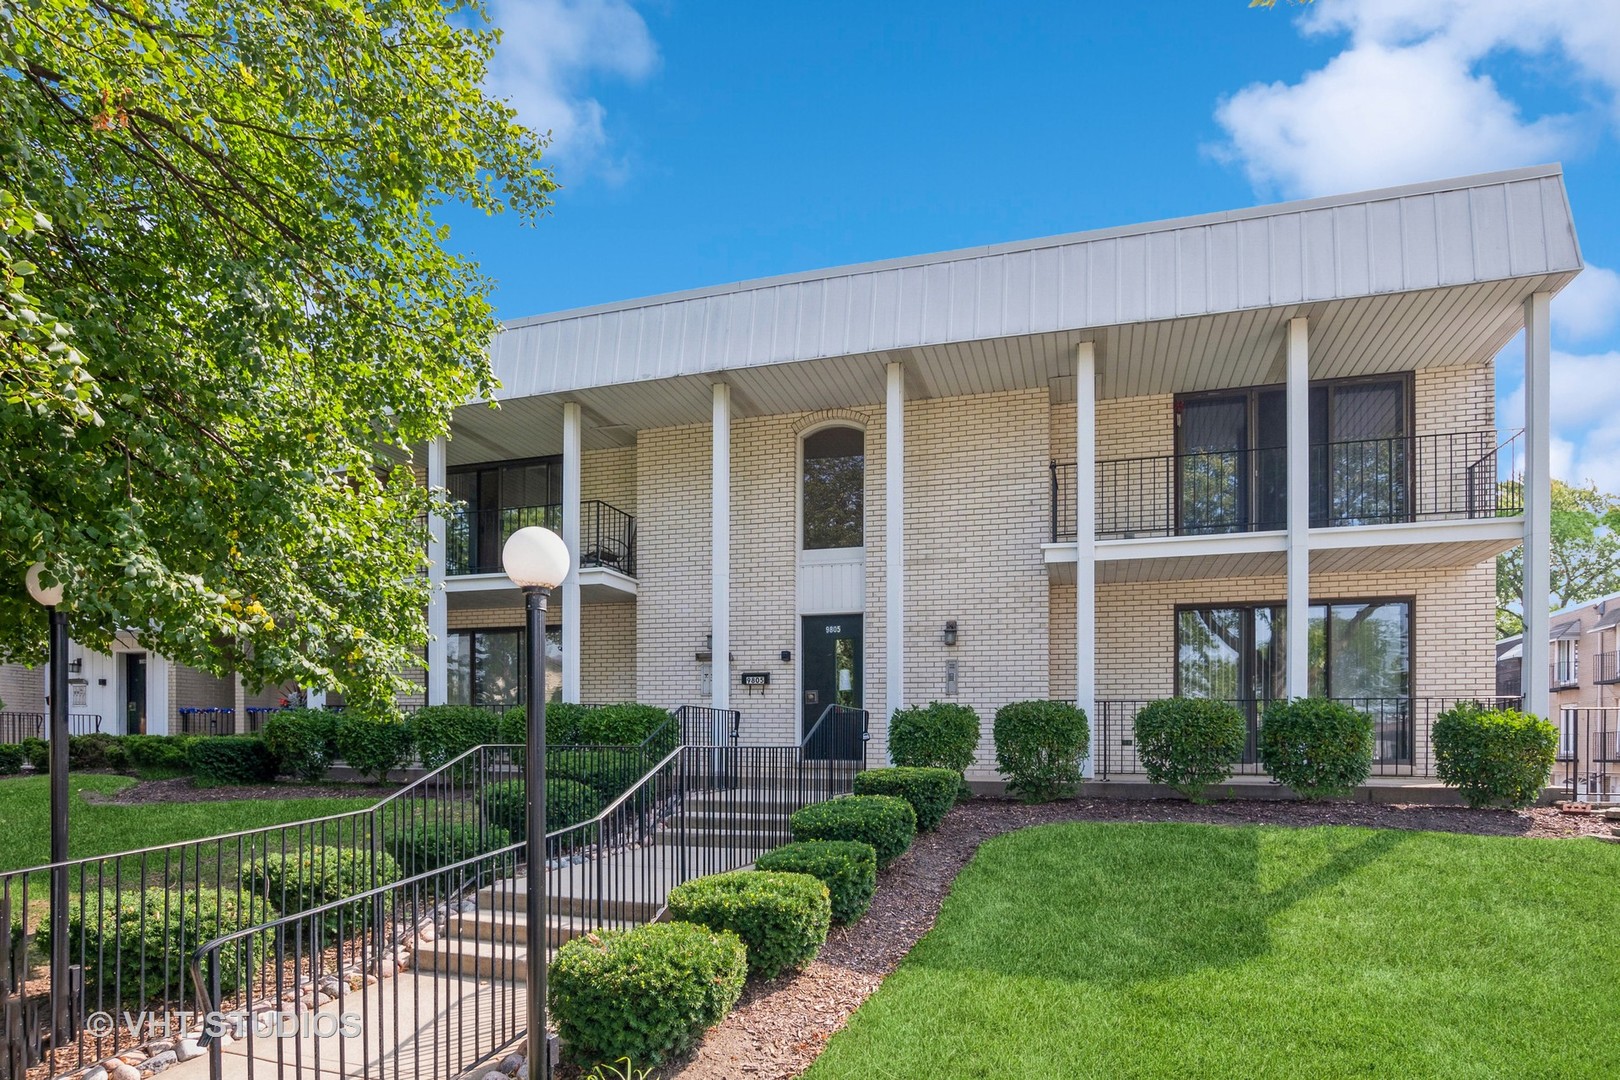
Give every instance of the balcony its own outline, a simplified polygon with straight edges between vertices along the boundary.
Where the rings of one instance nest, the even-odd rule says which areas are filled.
[[[1550,672],[1549,687],[1552,691],[1579,688],[1580,682],[1579,659],[1569,659],[1567,660],[1555,660],[1550,663]]]
[[[1323,443],[1309,447],[1311,528],[1399,524],[1426,521],[1499,518],[1522,515],[1521,434],[1481,431]],[[1286,448],[1272,448],[1117,459],[1096,463],[1097,540],[1216,535],[1285,530],[1287,514]],[[1051,463],[1051,542],[1062,543],[1075,540],[1075,464]]]
[[[518,529],[535,525],[561,532],[562,505],[549,505],[479,510],[463,509],[450,516],[446,524],[446,574],[453,577],[502,574],[501,552],[507,538]],[[603,570],[634,579],[636,572],[635,517],[605,502],[594,500],[581,503],[580,544],[580,570]]]
[[[1597,653],[1594,659],[1594,673],[1593,682],[1597,684],[1607,684],[1620,683],[1620,652]]]

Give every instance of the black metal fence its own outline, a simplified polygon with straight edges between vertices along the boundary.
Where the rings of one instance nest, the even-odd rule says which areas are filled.
[[[1519,708],[1520,699],[1516,697],[1462,694],[1444,697],[1348,697],[1335,699],[1369,715],[1374,723],[1373,776],[1432,777],[1434,765],[1428,731],[1439,714],[1462,702],[1476,701],[1491,707]],[[1153,699],[1102,699],[1095,702],[1096,759],[1093,766],[1096,780],[1140,776],[1144,771],[1136,747],[1134,725],[1136,714]],[[1235,699],[1228,701],[1243,714],[1249,730],[1244,754],[1233,766],[1234,775],[1265,776],[1258,754],[1258,742],[1267,700]]]
[[[1493,430],[1320,443],[1308,447],[1311,526],[1327,527],[1505,516],[1522,513],[1522,432],[1500,433]],[[1148,456],[1100,461],[1096,464],[1097,539],[1115,539],[1275,530],[1286,528],[1287,461],[1284,447]],[[1053,543],[1075,539],[1075,464],[1053,461],[1050,466],[1050,533]]]
[[[1555,777],[1569,799],[1591,803],[1620,803],[1620,708],[1572,706],[1562,708],[1559,718],[1559,742]]]
[[[0,744],[17,744],[28,738],[49,738],[49,714],[44,712],[5,711],[0,713]],[[74,736],[98,733],[103,730],[103,718],[100,714],[82,713],[69,713],[69,734]]]
[[[502,573],[500,555],[506,539],[521,527],[540,526],[557,531],[562,528],[562,504],[547,505],[480,510],[462,509],[452,514],[446,521],[446,572],[451,575]],[[581,502],[580,566],[612,569],[633,577],[636,571],[635,516],[597,499]]]
[[[189,706],[177,708],[178,729],[174,734],[197,735],[237,735],[236,709],[229,706],[216,706],[198,707]]]
[[[1602,652],[1595,655],[1593,662],[1593,682],[1599,684],[1611,684],[1620,681],[1620,652]]]

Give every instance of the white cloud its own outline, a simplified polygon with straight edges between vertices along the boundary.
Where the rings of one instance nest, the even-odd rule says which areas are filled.
[[[1594,124],[1620,123],[1620,3],[1593,4],[1585,0],[1320,0],[1299,19],[1306,34],[1349,34],[1349,47],[1295,83],[1253,84],[1220,103],[1215,114],[1228,139],[1215,153],[1242,165],[1257,188],[1293,195],[1312,195],[1540,162],[1573,152],[1583,132]],[[1546,67],[1546,78],[1584,102],[1572,113],[1527,117],[1481,68],[1487,60],[1511,52]]]
[[[1554,350],[1550,372],[1551,472],[1554,477],[1575,483],[1595,480],[1607,490],[1620,491],[1620,388],[1620,351],[1581,355]],[[1517,428],[1524,424],[1524,390],[1522,381],[1498,400],[1498,423],[1501,428]]]
[[[591,168],[611,174],[623,169],[608,153],[609,138],[605,122],[606,108],[585,89],[592,79],[606,75],[636,82],[649,76],[659,65],[658,51],[641,16],[626,0],[494,0],[490,6],[491,21],[503,31],[488,75],[488,90],[510,102],[528,127],[553,134],[549,155],[568,161],[575,169]]]
[[[1551,306],[1553,334],[1571,341],[1589,341],[1606,335],[1620,323],[1620,275],[1610,269],[1589,264],[1580,274],[1553,299]]]

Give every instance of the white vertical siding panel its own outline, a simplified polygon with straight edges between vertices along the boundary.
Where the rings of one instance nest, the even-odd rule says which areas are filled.
[[[1302,296],[1307,299],[1328,299],[1338,295],[1336,277],[1336,258],[1333,211],[1329,210],[1316,210],[1300,214],[1302,269],[1303,273]]]
[[[1055,330],[1060,324],[1061,298],[1059,294],[1059,260],[1069,252],[1084,253],[1087,245],[1071,245],[1061,249],[1053,248],[1038,249],[1032,253],[1031,266],[1029,324],[1031,331]]]
[[[1364,294],[1370,289],[1370,272],[1368,248],[1368,220],[1365,204],[1338,208],[1335,212],[1334,228],[1337,257],[1337,276],[1341,294]]]
[[[1003,295],[1003,334],[1020,334],[1029,332],[1031,325],[1031,279],[1032,255],[1026,251],[1006,256]]]
[[[1084,245],[1086,260],[1084,275],[1087,285],[1085,300],[1086,322],[1091,325],[1106,325],[1120,321],[1119,308],[1120,280],[1118,275],[1120,262],[1119,243],[1116,239],[1104,239]]]
[[[555,385],[568,385],[573,383],[577,372],[581,323],[590,320],[570,319],[558,323],[557,350],[555,354],[556,359],[547,375],[547,381]]]
[[[979,277],[978,270],[979,258],[950,264],[947,333],[951,339],[956,340],[973,337],[977,308]]]
[[[880,328],[875,317],[874,293],[877,275],[868,273],[855,276],[849,280],[848,295],[849,351],[873,351],[888,347],[889,335]],[[884,339],[880,345],[879,337]]]
[[[1449,191],[1436,194],[1437,231],[1439,250],[1439,280],[1441,284],[1453,284],[1472,280],[1474,269],[1469,198],[1467,191]]]
[[[887,349],[893,347],[897,338],[901,276],[898,270],[875,272],[870,276],[872,342],[874,349]]]
[[[907,267],[896,271],[898,278],[896,305],[896,331],[894,341],[895,346],[917,345],[924,339],[927,302],[925,273],[922,267]]]
[[[1496,187],[1473,189],[1470,193],[1473,224],[1473,236],[1476,274],[1484,278],[1508,276],[1511,271],[1508,237],[1507,210],[1502,188]]]
[[[1269,227],[1265,219],[1248,219],[1237,222],[1238,290],[1238,304],[1243,307],[1265,306],[1271,302],[1270,252],[1271,244]]]
[[[1207,230],[1208,252],[1206,271],[1206,294],[1209,311],[1228,310],[1239,306],[1238,273],[1238,231],[1235,223],[1227,222],[1213,225]]]
[[[1086,324],[1088,313],[1090,273],[1086,264],[1087,254],[1084,246],[1068,245],[1055,251],[1054,273],[1055,277],[1054,295],[1057,307],[1057,326],[1065,327]]]
[[[754,340],[754,322],[756,314],[756,297],[748,292],[728,296],[725,308],[727,321],[726,346],[725,358],[728,365],[738,365],[750,353]]]
[[[1177,235],[1172,232],[1149,234],[1147,238],[1147,261],[1145,311],[1148,318],[1171,318],[1177,314],[1178,254]]]
[[[1553,269],[1571,269],[1579,265],[1579,256],[1572,222],[1568,215],[1561,180],[1548,176],[1540,181],[1540,190],[1543,214],[1543,218],[1546,223],[1545,237],[1549,267]]]
[[[1406,270],[1406,289],[1433,287],[1438,281],[1438,247],[1435,218],[1435,202],[1432,194],[1402,198],[1403,242],[1403,253]]]
[[[704,365],[711,370],[719,370],[727,365],[730,354],[730,332],[732,324],[732,312],[736,306],[733,296],[719,296],[707,308],[703,331]]]
[[[1209,251],[1210,227],[1180,230],[1176,233],[1178,242],[1177,261],[1178,265],[1177,314],[1200,314],[1209,311]]]
[[[1505,192],[1509,234],[1510,268],[1515,277],[1545,272],[1548,268],[1541,200],[1538,181],[1532,180],[1507,184]]]
[[[1117,318],[1121,321],[1136,321],[1146,318],[1147,271],[1147,249],[1146,238],[1142,236],[1128,236],[1118,238],[1115,247],[1117,257],[1116,278],[1117,296],[1116,300]]]
[[[837,355],[857,349],[862,352],[869,348],[864,325],[857,329],[852,325],[850,288],[852,278],[827,279],[823,297],[821,324],[819,335],[821,355]]]
[[[978,338],[997,337],[1004,334],[1004,304],[1006,297],[1006,265],[1008,256],[997,255],[975,260],[970,264],[972,273],[976,280],[976,304],[969,310],[973,313],[972,336]]]
[[[600,340],[605,320],[599,317],[576,320],[580,323],[574,368],[567,385],[582,386],[589,382],[595,370],[600,348]]]
[[[1403,247],[1402,206],[1396,199],[1371,204],[1368,208],[1369,230],[1369,251],[1371,274],[1371,292],[1401,291],[1405,286]]]
[[[941,341],[949,339],[951,326],[952,284],[951,279],[952,265],[929,265],[923,269],[924,290],[924,317],[922,327],[923,341]]]
[[[1303,278],[1300,219],[1299,214],[1289,214],[1269,219],[1271,242],[1270,249],[1271,303],[1282,304],[1297,302],[1303,298]]]
[[[684,374],[698,370],[702,360],[702,318],[701,309],[706,303],[690,302],[663,306],[665,320],[657,363],[660,371],[666,372],[673,371]],[[704,302],[709,298],[697,298]]]
[[[783,359],[793,359],[822,355],[822,334],[827,282],[823,280],[812,280],[789,287],[796,297],[797,317],[797,329],[791,354]]]

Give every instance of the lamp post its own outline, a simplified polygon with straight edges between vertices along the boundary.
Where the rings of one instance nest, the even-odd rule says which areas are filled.
[[[528,659],[526,685],[527,721],[527,749],[523,760],[526,795],[526,924],[527,928],[526,979],[528,990],[528,1049],[529,1075],[537,1080],[551,1076],[546,1019],[547,975],[546,949],[549,936],[546,918],[546,763],[544,659],[546,614],[549,594],[569,573],[571,558],[566,545],[554,531],[532,525],[513,532],[503,547],[502,564],[509,578],[524,591]]]
[[[68,871],[64,864],[68,857],[68,723],[67,616],[62,607],[63,585],[45,586],[40,578],[45,566],[36,562],[26,573],[26,586],[31,597],[47,609],[49,624],[49,716],[50,860],[53,865],[50,884],[52,1046],[60,1045],[69,1036],[69,1012]]]

